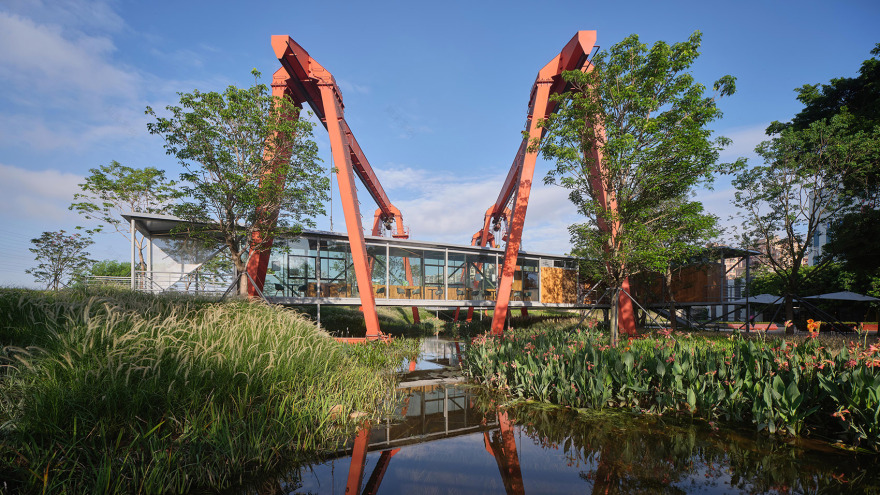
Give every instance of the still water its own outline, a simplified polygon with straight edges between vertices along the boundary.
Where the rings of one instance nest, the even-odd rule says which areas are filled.
[[[408,393],[394,417],[365,428],[340,451],[299,470],[295,481],[287,481],[277,488],[286,493],[361,494],[459,493],[463,494],[510,493],[522,494],[567,493],[880,493],[880,461],[876,455],[847,452],[819,442],[783,442],[743,429],[714,428],[702,422],[615,412],[592,413],[528,403],[503,408],[482,389],[466,385],[451,368],[457,361],[455,344],[436,340],[427,342],[422,357],[404,377],[401,386]]]

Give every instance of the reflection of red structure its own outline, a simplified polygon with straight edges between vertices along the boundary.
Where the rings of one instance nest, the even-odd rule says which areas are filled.
[[[499,428],[498,432],[483,432],[484,442],[486,451],[493,456],[497,464],[506,493],[513,495],[521,495],[525,493],[523,480],[512,422],[509,418],[507,412],[499,409],[497,413]],[[363,480],[369,444],[370,430],[370,423],[364,423],[360,429],[353,445],[346,486],[345,493],[359,495],[372,495],[377,493],[391,460],[401,449],[399,448],[383,450],[363,491],[360,490]]]
[[[373,236],[389,230],[395,238],[408,238],[400,211],[392,205],[344,118],[344,107],[341,94],[333,76],[288,36],[272,36],[272,46],[282,67],[273,75],[273,96],[290,98],[298,108],[307,102],[329,132],[333,160],[336,164],[339,190],[344,213],[354,268],[367,330],[367,338],[378,338],[380,330],[371,280],[370,264],[366,251],[355,183],[356,174],[379,207],[374,215]],[[537,126],[556,109],[556,103],[550,101],[551,96],[563,93],[567,88],[561,75],[563,71],[590,70],[589,54],[594,50],[596,31],[579,31],[555,58],[541,69],[532,88],[526,124],[528,132],[522,141],[496,202],[487,210],[482,229],[473,237],[473,243],[481,246],[494,245],[495,237],[491,231],[500,231],[502,222],[506,223],[506,249],[493,317],[492,333],[502,333],[508,309],[537,155],[536,145],[545,132]],[[269,248],[254,254],[248,265],[248,272],[258,288],[262,291],[269,259]],[[622,294],[620,301],[620,327],[628,332],[634,330],[635,324],[631,301]],[[408,283],[413,284],[411,269],[408,258],[405,263]],[[612,191],[605,191],[609,208],[615,207]],[[418,310],[413,306],[414,321],[418,323]],[[249,286],[249,293],[254,294],[256,288]],[[604,226],[612,231],[616,225]]]
[[[498,410],[497,414],[499,425],[500,437],[495,435],[491,438],[488,432],[484,432],[484,441],[486,449],[495,458],[507,494],[525,494],[524,486],[512,423],[509,419],[506,411]]]

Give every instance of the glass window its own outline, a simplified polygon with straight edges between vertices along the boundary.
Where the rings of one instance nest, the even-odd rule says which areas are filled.
[[[319,249],[321,291],[322,297],[352,297],[357,295],[356,282],[356,277],[350,250],[349,242],[329,240],[320,242]]]
[[[468,277],[466,266],[466,255],[462,253],[456,253],[448,252],[447,275],[446,273],[448,288],[447,299],[460,300],[468,299],[467,289]]]
[[[288,265],[285,289],[293,297],[317,297],[317,289],[318,285],[317,270],[318,241],[314,239],[301,239],[289,240],[287,246],[288,252]]]
[[[389,297],[393,299],[424,299],[423,276],[423,252],[419,250],[395,247],[390,247],[389,252],[388,266],[389,270]]]
[[[440,251],[435,251],[425,250],[423,259],[424,273],[425,295],[427,299],[444,299],[445,297],[443,293],[444,289],[445,253]]]
[[[468,299],[481,300],[494,300],[496,296],[497,282],[497,267],[495,254],[475,254],[466,254],[467,268],[467,275],[469,295]]]
[[[371,279],[375,298],[388,298],[388,294],[386,276],[387,262],[385,245],[366,245],[368,261],[371,267]]]

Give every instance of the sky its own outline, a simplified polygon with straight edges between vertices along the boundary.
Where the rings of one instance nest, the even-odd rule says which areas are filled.
[[[89,170],[114,160],[133,167],[157,166],[175,179],[182,169],[174,158],[166,155],[160,138],[147,133],[146,106],[160,110],[178,102],[177,92],[221,90],[229,85],[252,86],[251,69],[258,68],[267,84],[278,65],[270,45],[271,35],[288,34],[335,76],[344,98],[345,116],[392,202],[400,209],[414,239],[467,244],[498,193],[520,142],[531,87],[538,71],[580,30],[596,30],[600,47],[607,48],[634,32],[646,43],[683,41],[697,29],[703,33],[702,55],[691,69],[697,80],[707,86],[726,73],[737,77],[737,93],[718,102],[725,115],[711,129],[734,140],[721,157],[726,162],[742,156],[756,164],[754,150],[770,121],[787,121],[801,108],[793,89],[839,77],[853,77],[879,39],[880,1],[757,1],[723,2],[690,1],[568,2],[561,1],[307,2],[0,0],[0,251],[0,286],[36,287],[25,269],[36,265],[28,242],[44,231],[94,226],[67,209]],[[567,227],[579,219],[564,190],[541,183],[551,164],[539,160],[523,236],[523,250],[562,254],[570,250]],[[726,220],[733,212],[730,179],[721,177],[713,190],[700,190],[697,196],[709,211]],[[92,258],[129,260],[129,245],[121,235],[111,232],[96,235]],[[364,222],[370,225],[375,206],[362,186],[359,195]],[[321,127],[314,136],[326,165],[330,161],[329,139]],[[343,231],[344,218],[334,189],[332,230]],[[331,217],[318,218],[318,228],[330,230]]]

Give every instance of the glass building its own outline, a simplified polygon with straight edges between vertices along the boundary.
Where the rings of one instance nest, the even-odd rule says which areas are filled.
[[[504,255],[502,249],[366,236],[367,255],[371,273],[371,286],[377,305],[402,306],[495,306]],[[341,233],[307,230],[297,237],[276,239],[272,249],[263,294],[270,301],[283,304],[325,304],[360,305],[360,295],[347,236]],[[195,278],[208,279],[208,273],[202,273],[221,247],[184,250],[179,247],[192,243],[174,232],[180,220],[170,216],[143,214],[123,215],[147,240],[146,266],[138,267],[136,275],[138,288],[187,291]],[[521,251],[517,260],[510,298],[512,307],[572,307],[577,301],[577,260],[571,257]],[[215,262],[211,273],[214,277],[213,290],[223,286],[223,280],[233,281],[230,267],[218,270]]]

